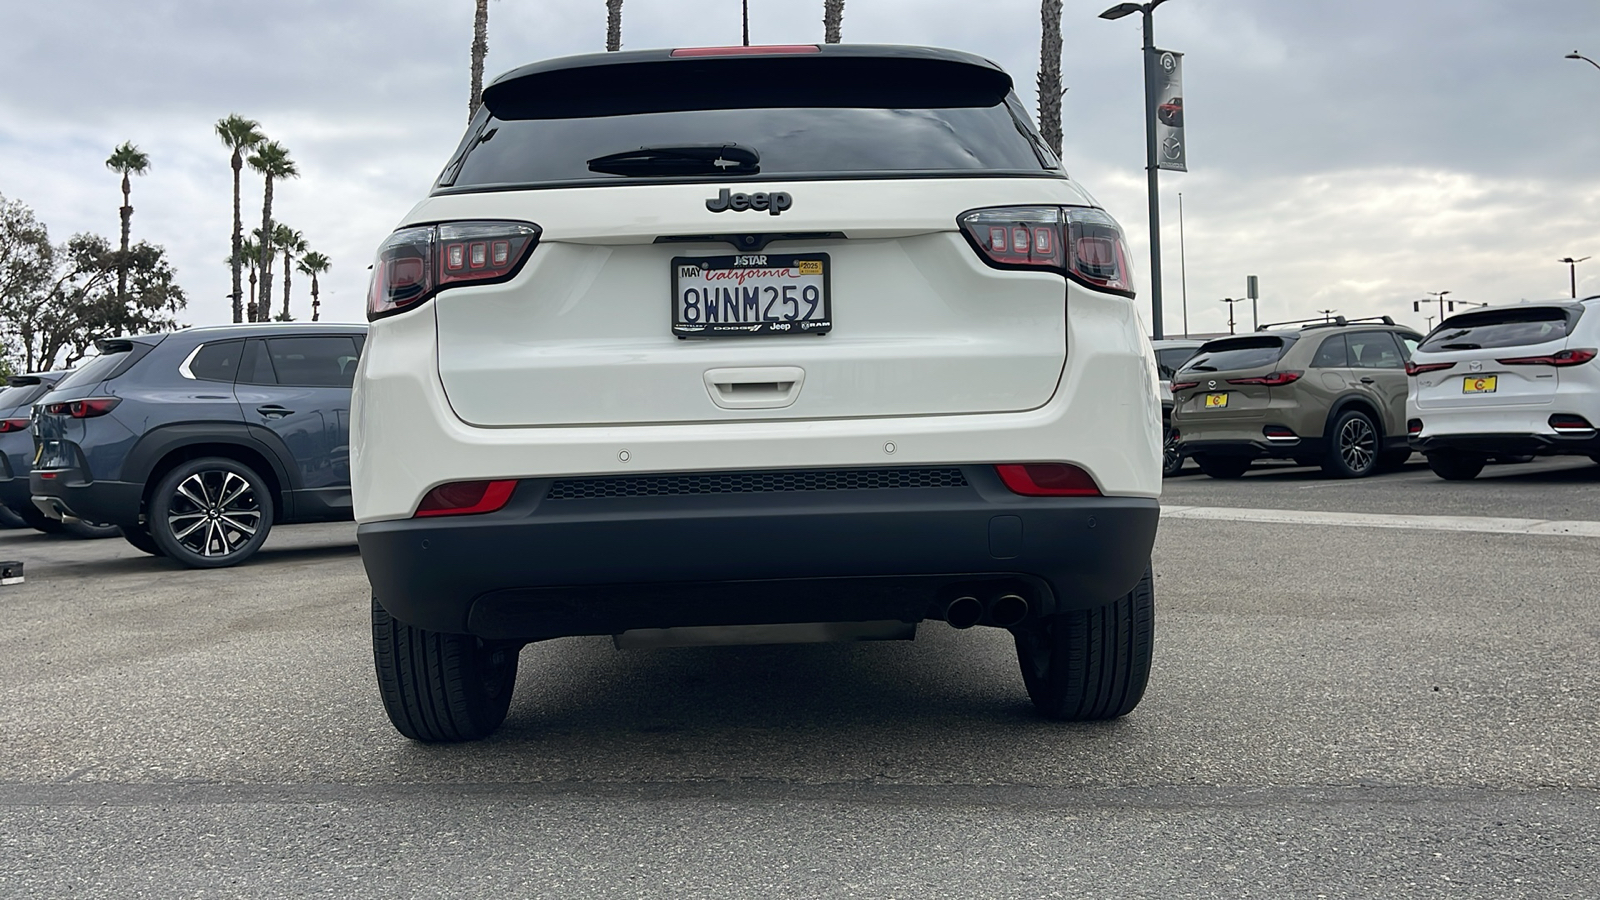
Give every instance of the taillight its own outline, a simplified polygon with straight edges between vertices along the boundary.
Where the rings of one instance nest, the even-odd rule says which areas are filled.
[[[1025,496],[1100,496],[1100,491],[1091,476],[1080,468],[1071,465],[1055,463],[996,465],[996,469],[1004,485],[1014,493]]]
[[[429,299],[443,288],[462,284],[493,283],[510,279],[525,259],[541,234],[539,227],[527,223],[479,221],[397,229],[380,247],[369,288],[368,319],[373,320],[408,309]]]
[[[1192,381],[1188,382],[1171,382],[1171,390],[1175,392],[1181,390],[1193,388],[1199,385],[1199,381]]]
[[[56,415],[66,415],[72,418],[81,419],[93,418],[107,414],[120,403],[120,398],[91,398],[85,399],[47,404],[45,408],[48,413]]]
[[[27,430],[30,425],[30,420],[27,418],[8,418],[4,419],[0,419],[0,434],[18,432]]]
[[[420,503],[415,517],[423,517],[482,514],[496,511],[504,507],[509,500],[517,484],[515,480],[458,481],[441,485],[428,492]]]
[[[671,50],[670,57],[705,57],[761,55],[811,54],[820,52],[820,46],[813,45],[782,45],[682,48]]]
[[[1596,431],[1595,427],[1583,416],[1571,414],[1556,414],[1550,416],[1548,420],[1550,426],[1555,432],[1563,434],[1589,434]]]
[[[1228,379],[1227,383],[1237,385],[1251,385],[1282,386],[1290,384],[1302,377],[1303,371],[1281,371],[1271,373],[1265,376],[1234,379]]]
[[[1579,365],[1595,359],[1598,351],[1594,349],[1568,349],[1549,355],[1501,359],[1496,360],[1503,365],[1544,365],[1560,367]]]
[[[962,230],[987,262],[1001,268],[1057,270],[1086,285],[1132,296],[1133,284],[1125,241],[1117,222],[1101,210],[1082,207],[1025,206],[978,209],[961,215],[958,220]]]
[[[1419,364],[1411,361],[1407,361],[1405,365],[1405,370],[1408,376],[1414,376],[1429,372],[1446,370],[1454,367],[1457,363],[1453,362],[1425,363]]]

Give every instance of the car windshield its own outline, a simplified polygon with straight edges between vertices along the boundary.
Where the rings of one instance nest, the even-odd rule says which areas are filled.
[[[1294,339],[1277,336],[1246,336],[1242,337],[1216,340],[1203,345],[1192,359],[1182,367],[1182,372],[1205,372],[1250,369],[1273,365]]]
[[[1566,338],[1582,313],[1582,307],[1575,305],[1535,306],[1488,310],[1455,316],[1447,319],[1424,340],[1419,349],[1427,351],[1471,350],[1540,344]]]

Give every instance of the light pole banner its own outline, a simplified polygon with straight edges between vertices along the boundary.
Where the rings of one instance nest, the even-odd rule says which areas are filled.
[[[1158,169],[1186,172],[1186,149],[1184,125],[1182,74],[1183,54],[1151,48],[1152,77],[1156,86],[1155,97],[1157,105],[1154,111],[1157,142]]]

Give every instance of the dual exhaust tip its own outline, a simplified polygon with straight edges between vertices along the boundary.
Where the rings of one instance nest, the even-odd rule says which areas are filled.
[[[1004,628],[1014,627],[1026,619],[1029,612],[1029,602],[1023,597],[1013,593],[1004,593],[991,598],[987,604],[975,596],[965,595],[956,597],[947,604],[945,611],[945,619],[950,626],[956,629],[966,629],[982,623]]]

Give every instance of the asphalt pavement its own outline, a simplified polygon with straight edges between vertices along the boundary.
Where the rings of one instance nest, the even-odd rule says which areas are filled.
[[[1492,467],[1475,483],[1445,484],[1419,465],[1361,482],[1327,482],[1309,470],[1267,466],[1231,483],[1188,474],[1167,482],[1171,506],[1352,513],[1337,525],[1184,518],[1164,520],[1156,553],[1158,619],[1155,672],[1143,705],[1117,723],[1060,726],[1033,715],[1005,632],[924,623],[915,642],[617,652],[608,639],[570,639],[527,647],[507,726],[482,744],[430,748],[403,740],[383,717],[371,671],[366,584],[349,524],[278,529],[256,561],[232,571],[187,572],[116,541],[80,542],[0,531],[0,559],[26,560],[27,582],[0,591],[0,897],[429,897],[449,895],[569,897],[1600,897],[1600,590],[1600,537],[1504,531],[1504,518],[1600,522],[1600,465],[1564,460]],[[1370,527],[1365,514],[1478,517],[1483,530]]]

